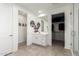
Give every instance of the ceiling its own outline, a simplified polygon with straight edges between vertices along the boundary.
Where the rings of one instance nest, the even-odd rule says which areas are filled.
[[[66,4],[62,3],[19,3],[17,4],[25,8],[30,11],[36,15],[39,15],[38,11],[42,11],[43,13],[47,13],[56,8],[61,7],[69,4],[64,3]]]

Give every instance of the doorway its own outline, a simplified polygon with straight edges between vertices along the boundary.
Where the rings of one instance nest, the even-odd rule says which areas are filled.
[[[56,14],[52,15],[52,46],[62,46],[64,49],[65,41],[64,43],[65,39],[64,38],[65,34],[64,36],[65,32],[65,18],[64,13],[58,13],[60,14]]]
[[[18,10],[18,47],[19,47],[23,46],[27,44],[27,25],[26,27],[27,23],[27,17],[26,13],[22,12],[24,11]]]

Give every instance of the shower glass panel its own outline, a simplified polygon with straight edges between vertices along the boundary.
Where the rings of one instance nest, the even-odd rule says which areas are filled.
[[[73,17],[74,21],[74,33],[73,37],[74,35],[73,44],[73,54],[77,56],[79,56],[79,4],[75,3],[74,5],[73,3],[73,8],[74,16],[73,14],[74,19]]]

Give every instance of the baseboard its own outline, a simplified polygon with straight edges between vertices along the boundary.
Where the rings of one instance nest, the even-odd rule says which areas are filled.
[[[5,55],[3,56],[7,56],[13,53],[14,52],[11,52]]]
[[[79,50],[75,50],[77,51],[74,51],[74,56],[79,56]]]
[[[72,49],[70,50],[72,54],[72,56],[75,56]]]
[[[71,52],[72,56],[74,56],[73,50],[68,48],[64,48],[64,49],[72,51]]]
[[[42,47],[46,47],[46,46],[38,44],[32,43],[32,45],[34,45]]]

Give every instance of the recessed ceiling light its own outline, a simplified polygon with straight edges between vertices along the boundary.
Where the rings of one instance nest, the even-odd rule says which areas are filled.
[[[44,11],[39,10],[38,13],[42,13]]]
[[[41,14],[37,17],[41,17],[46,16],[46,14]]]

